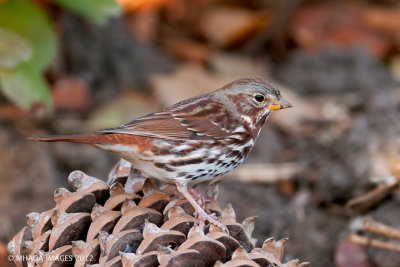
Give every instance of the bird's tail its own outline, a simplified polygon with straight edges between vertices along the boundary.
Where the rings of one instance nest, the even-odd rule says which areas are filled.
[[[71,142],[75,143],[96,144],[103,143],[106,135],[99,135],[93,134],[91,135],[56,135],[52,136],[34,137],[29,137],[28,140],[38,141],[43,142]]]

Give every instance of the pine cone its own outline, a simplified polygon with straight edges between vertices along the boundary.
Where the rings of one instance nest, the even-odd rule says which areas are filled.
[[[127,163],[121,162],[111,172],[107,183],[78,171],[72,172],[67,180],[75,188],[75,192],[71,192],[64,188],[57,189],[54,194],[56,204],[54,209],[38,213],[34,212],[27,215],[27,225],[8,243],[8,250],[17,266],[39,266],[43,267],[68,266],[114,266],[133,266],[137,267],[166,266],[281,266],[289,267],[309,266],[309,263],[300,263],[296,259],[285,264],[281,262],[285,239],[276,241],[272,238],[267,239],[261,248],[255,248],[256,241],[251,235],[254,227],[255,217],[246,218],[242,223],[238,223],[233,209],[230,204],[223,210],[216,204],[217,186],[211,186],[206,194],[211,200],[205,208],[217,215],[229,230],[229,235],[219,228],[212,225],[206,226],[204,231],[198,227],[198,220],[193,216],[194,210],[188,202],[178,194],[172,186],[164,185],[158,187],[148,179],[143,179],[138,173],[131,171]]]

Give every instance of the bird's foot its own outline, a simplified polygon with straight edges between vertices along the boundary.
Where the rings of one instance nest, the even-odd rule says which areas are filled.
[[[223,230],[224,231],[229,235],[229,231],[226,225],[225,225],[217,220],[218,219],[216,215],[214,213],[212,214],[207,214],[203,209],[202,212],[198,211],[195,211],[198,213],[198,217],[200,221],[200,225],[199,225],[201,229],[204,229],[205,223],[205,221],[207,221]]]
[[[187,199],[194,209],[197,214],[200,221],[200,225],[199,225],[203,230],[204,228],[206,220],[207,221],[215,225],[223,230],[229,235],[229,231],[227,227],[222,223],[217,220],[218,219],[216,215],[214,214],[207,214],[204,209],[198,203],[193,197],[191,193],[188,192],[191,191],[193,192],[194,189],[188,187],[186,183],[177,183],[177,188],[180,193]],[[205,205],[204,198],[201,197],[202,200]],[[201,195],[198,190],[194,190],[197,192]]]

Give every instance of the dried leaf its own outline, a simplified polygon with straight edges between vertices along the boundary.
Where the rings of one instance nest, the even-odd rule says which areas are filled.
[[[220,47],[224,47],[233,45],[243,41],[248,41],[248,39],[258,33],[267,26],[270,17],[269,14],[252,11],[247,9],[243,9],[228,7],[216,7],[214,6],[203,12],[199,22],[199,28],[204,37],[210,41],[213,44]]]
[[[128,12],[139,11],[149,10],[158,8],[167,4],[171,4],[171,2],[176,2],[173,0],[124,0],[116,0],[116,1],[124,10]]]
[[[103,105],[98,107],[92,114],[92,118],[89,122],[89,131],[93,131],[99,129],[109,128],[121,124],[126,123],[132,120],[132,118],[136,118],[147,114],[153,112],[157,110],[157,106],[155,100],[147,95],[140,93],[131,91],[127,91],[111,101]]]
[[[54,104],[56,110],[65,111],[72,111],[84,113],[88,111],[91,105],[91,99],[89,90],[85,82],[79,78],[71,77],[66,77],[58,79],[54,84],[52,92],[52,96]]]
[[[200,63],[206,63],[210,59],[211,55],[211,50],[205,45],[194,41],[189,39],[179,38],[165,38],[163,44],[166,50],[171,54],[179,58],[186,60],[194,61]]]
[[[363,20],[363,13],[365,9],[361,7],[348,4],[330,4],[323,3],[321,4],[316,4],[301,8],[297,13],[294,19],[293,26],[293,35],[296,42],[303,48],[309,50],[319,49],[329,44],[345,46],[360,45],[367,49],[374,56],[381,58],[389,53],[391,46],[391,40],[384,33],[369,26]]]

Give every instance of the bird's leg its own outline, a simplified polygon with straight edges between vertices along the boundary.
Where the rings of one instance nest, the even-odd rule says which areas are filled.
[[[194,188],[187,186],[188,192],[198,204],[204,211],[205,209],[205,200],[200,191]]]
[[[204,225],[205,221],[208,221],[213,224],[219,227],[225,231],[229,234],[229,232],[226,226],[220,222],[216,220],[215,216],[207,214],[204,210],[196,201],[189,192],[187,183],[186,182],[182,182],[180,183],[176,183],[177,189],[189,202],[195,210],[197,214],[200,221],[200,227],[204,229]]]
[[[135,194],[142,190],[142,188],[146,180],[142,175],[140,171],[136,169],[132,166],[130,169],[130,171],[127,180],[125,184],[125,191],[128,193],[135,193]]]
[[[207,199],[204,197],[202,195],[200,191],[192,187],[188,186],[187,188],[189,193],[202,209],[203,210],[205,211],[206,209],[206,205]],[[214,219],[217,220],[217,216],[213,213],[208,215]]]
[[[217,200],[219,189],[218,191],[220,180],[209,183],[206,189],[205,194],[204,200],[206,204],[207,203],[216,202]]]

